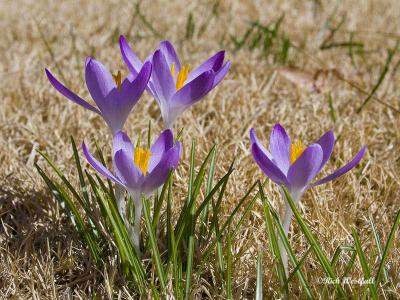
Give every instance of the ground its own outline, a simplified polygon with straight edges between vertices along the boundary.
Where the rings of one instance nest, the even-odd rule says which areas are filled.
[[[123,33],[143,60],[165,38],[174,43],[183,61],[194,67],[218,50],[225,49],[232,66],[228,76],[211,94],[185,112],[176,125],[175,131],[183,127],[184,155],[176,176],[183,187],[186,183],[191,139],[196,139],[198,156],[204,156],[215,142],[219,148],[217,175],[222,175],[235,157],[235,167],[223,205],[223,212],[227,215],[252,183],[265,177],[251,158],[248,129],[254,127],[266,145],[271,127],[278,122],[284,125],[293,138],[312,143],[328,130],[334,130],[337,140],[332,159],[322,173],[328,173],[351,159],[363,144],[367,145],[367,152],[361,164],[351,172],[335,182],[314,188],[306,193],[300,204],[301,212],[319,238],[326,252],[331,256],[338,245],[352,243],[351,231],[354,227],[360,234],[364,248],[374,257],[376,249],[368,216],[375,220],[382,242],[386,240],[399,208],[400,178],[400,120],[399,116],[400,76],[399,70],[400,56],[396,43],[400,38],[400,2],[394,0],[376,1],[251,1],[144,1],[138,6],[132,1],[19,1],[3,0],[0,4],[0,21],[2,32],[0,47],[0,217],[0,292],[5,299],[68,299],[71,295],[84,299],[94,294],[102,298],[135,295],[118,274],[115,257],[101,270],[96,271],[80,238],[51,195],[34,167],[34,163],[44,164],[37,151],[45,151],[66,173],[72,172],[73,160],[68,138],[72,135],[78,143],[95,138],[107,145],[110,135],[101,118],[64,99],[48,83],[44,71],[45,66],[61,78],[84,98],[90,99],[84,83],[84,62],[86,55],[94,56],[114,72],[118,70],[127,75],[118,47],[118,36]],[[264,286],[266,298],[277,297],[279,290],[262,215],[262,203],[257,201],[235,241],[235,246],[241,254],[235,259],[234,298],[254,298],[256,253],[261,249],[264,254]],[[131,113],[125,128],[132,137],[146,130],[150,118],[155,132],[162,130],[162,122],[156,102],[147,93]],[[261,31],[254,27],[249,38],[244,39],[246,32],[255,21],[263,25],[280,24],[268,50],[254,43]],[[305,273],[316,290],[321,287],[322,270],[313,256],[305,264]],[[195,281],[195,297],[225,298],[223,291],[212,288],[197,277]],[[388,263],[393,282],[400,282],[399,242],[398,234]],[[299,256],[307,250],[307,244],[297,225],[291,229],[291,241]],[[278,210],[283,208],[283,201],[275,186],[269,181],[266,186],[267,196]],[[351,278],[362,278],[361,266],[357,263],[351,274]],[[289,288],[296,296],[300,288],[294,284]]]

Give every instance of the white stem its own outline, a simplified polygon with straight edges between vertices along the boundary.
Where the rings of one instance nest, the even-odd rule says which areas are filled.
[[[284,215],[282,224],[284,231],[286,237],[288,238],[289,231],[292,218],[293,214],[293,212],[287,201],[285,194],[281,188],[281,193],[284,199],[286,206],[286,210]],[[288,255],[286,250],[281,239],[279,237],[278,244],[281,255],[284,268],[286,276],[288,276]],[[298,193],[291,193],[291,197],[296,205],[299,201],[302,193]]]
[[[282,225],[285,233],[285,236],[288,237],[289,229],[290,229],[291,219],[293,215],[293,213],[290,207],[287,207],[286,211],[284,216]],[[285,248],[281,239],[279,239],[278,242],[279,248],[281,255],[284,268],[286,276],[288,276],[288,256]]]
[[[140,232],[141,234],[140,228],[142,212],[142,203],[141,194],[139,193],[131,193],[131,196],[133,201],[135,212],[134,220],[134,224],[129,226],[129,229],[130,239],[133,244],[138,255],[140,256],[141,252],[140,251]]]
[[[125,224],[127,223],[126,210],[126,204],[124,195],[125,193],[125,189],[122,185],[116,184],[115,187],[115,193],[116,201],[119,213],[120,213],[121,217],[125,223]]]

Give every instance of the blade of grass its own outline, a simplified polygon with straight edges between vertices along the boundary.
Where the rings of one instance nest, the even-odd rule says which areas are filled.
[[[257,259],[256,272],[256,295],[255,299],[258,300],[262,300],[263,298],[263,279],[262,260],[262,253],[263,252],[259,251]]]
[[[373,219],[371,212],[369,212],[369,219],[371,226],[375,242],[376,245],[378,250],[379,255],[379,259],[382,260],[382,250],[381,243],[377,229],[377,228]],[[385,267],[384,266],[383,273],[386,283],[387,282],[389,281],[387,271]]]
[[[360,113],[362,110],[368,103],[372,98],[382,83],[388,71],[394,55],[397,51],[398,45],[399,47],[399,42],[397,42],[396,48],[392,49],[387,49],[387,56],[385,64],[378,80],[367,97],[363,102],[356,112]]]
[[[162,262],[157,243],[156,239],[155,234],[154,235],[155,230],[152,224],[150,214],[150,209],[148,201],[145,197],[142,197],[144,217],[146,226],[148,233],[149,238],[152,251],[152,256],[153,262],[156,268],[162,291],[163,291],[164,294],[166,291],[166,278],[163,267]]]
[[[353,227],[352,229],[352,235],[355,243],[355,247],[364,274],[364,278],[369,282],[372,277],[371,276],[371,272],[364,252],[362,249],[361,242],[357,233],[355,229]],[[373,299],[378,299],[378,297],[376,287],[374,283],[370,282],[368,285]]]
[[[58,201],[64,209],[69,217],[70,217],[71,221],[86,242],[90,250],[92,257],[97,265],[99,266],[101,262],[101,250],[99,245],[96,241],[96,239],[91,233],[92,231],[88,229],[81,216],[78,210],[73,202],[61,186],[51,180],[39,166],[36,163],[35,166],[39,174],[43,179],[53,195]]]
[[[378,285],[380,281],[380,277],[382,273],[385,266],[385,263],[388,258],[389,254],[389,252],[393,244],[396,232],[399,226],[400,222],[400,210],[399,210],[396,216],[395,221],[392,227],[387,240],[380,262],[377,272],[375,276],[375,284]]]
[[[272,218],[267,200],[265,197],[261,184],[259,182],[259,187],[260,197],[263,204],[264,220],[266,226],[270,249],[274,259],[275,264],[275,268],[279,279],[281,290],[284,295],[288,296],[289,292],[288,290],[288,286],[286,283],[287,280],[285,270],[283,264],[281,253],[279,248],[278,241],[273,224]]]

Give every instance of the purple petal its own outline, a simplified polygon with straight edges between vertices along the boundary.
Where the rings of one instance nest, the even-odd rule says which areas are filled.
[[[207,71],[212,70],[215,72],[219,71],[223,63],[225,54],[225,51],[220,51],[208,59],[204,62],[198,67],[191,72],[190,72],[188,77],[187,82],[190,82],[201,74]]]
[[[175,70],[180,70],[181,67],[179,59],[175,50],[173,46],[169,41],[165,40],[166,41],[161,42],[159,48],[163,54],[166,59],[169,69],[171,69],[172,65],[173,63],[175,67]]]
[[[214,72],[210,71],[209,71],[203,73],[192,81],[186,84],[178,91],[174,94],[172,98],[170,103],[172,107],[185,106],[189,106],[198,101],[203,97],[211,90],[214,79]]]
[[[171,130],[167,129],[162,133],[161,134],[153,144],[150,149],[151,155],[148,167],[149,174],[160,161],[164,153],[173,147],[174,138]]]
[[[148,195],[164,183],[167,178],[169,173],[172,168],[176,168],[179,162],[181,154],[181,145],[178,141],[175,146],[164,153],[160,161],[154,168],[145,178],[142,188],[143,192]]]
[[[129,114],[134,106],[138,101],[146,88],[151,74],[151,64],[152,63],[148,62],[144,64],[139,73],[134,80],[131,80],[130,76],[124,80],[121,86],[120,90],[115,89],[107,96],[105,105],[103,105],[111,112],[107,115],[109,119],[108,123],[112,124],[112,128],[121,130]],[[106,113],[103,114],[106,116]]]
[[[250,136],[251,144],[252,144],[256,143],[257,145],[264,154],[265,155],[271,160],[272,160],[272,156],[269,152],[262,144],[257,137],[255,132],[254,128],[251,128],[250,131]]]
[[[116,174],[121,180],[126,187],[133,190],[138,190],[143,182],[144,178],[141,170],[135,165],[134,161],[134,157],[129,155],[130,153],[125,149],[121,149],[115,153],[114,158],[115,170],[116,168]]]
[[[153,63],[152,82],[154,91],[159,99],[166,102],[170,99],[175,92],[175,85],[174,81],[172,77],[171,70],[169,67],[165,57],[159,49],[153,54],[152,65]]]
[[[127,155],[133,159],[134,157],[134,151],[135,147],[132,143],[130,139],[127,134],[121,131],[119,131],[114,135],[113,142],[113,155],[120,150],[124,150],[124,151]]]
[[[283,184],[287,186],[288,186],[288,182],[286,176],[282,172],[265,154],[260,148],[256,142],[252,146],[252,155],[254,160],[265,174],[273,181],[278,184]]]
[[[347,164],[341,168],[338,169],[330,175],[327,176],[317,181],[310,186],[313,186],[323,184],[332,180],[346,173],[356,166],[360,161],[364,155],[366,150],[366,145],[363,145],[361,149],[351,161]]]
[[[215,77],[212,88],[213,88],[221,82],[224,77],[225,77],[228,72],[230,68],[230,61],[226,61],[228,62],[220,69],[215,73]]]
[[[290,191],[300,191],[304,189],[308,184],[318,173],[321,163],[323,156],[323,152],[321,146],[318,144],[313,144],[307,148],[293,164],[289,168],[287,177],[290,184]]]
[[[280,124],[276,124],[273,128],[271,133],[270,140],[270,147],[273,159],[275,163],[280,169],[286,175],[290,166],[290,155],[291,141],[284,128]]]
[[[86,65],[85,76],[87,86],[90,93],[93,99],[102,112],[103,112],[105,104],[107,104],[105,100],[112,90],[117,88],[115,82],[110,73],[104,66],[104,65],[94,59],[89,58]]]
[[[128,68],[132,74],[137,75],[142,66],[143,65],[141,61],[136,55],[131,48],[123,35],[121,35],[119,39],[120,49],[122,55],[125,62],[128,67]]]
[[[197,78],[183,86],[180,90],[175,93],[170,101],[169,105],[169,109],[166,122],[168,129],[170,125],[171,126],[178,116],[184,112],[188,107],[198,101],[203,97],[211,90],[214,79],[214,75],[212,71],[208,71],[197,77]]]
[[[83,141],[82,146],[83,152],[87,160],[92,167],[102,175],[119,184],[124,185],[121,181],[117,178],[102,164],[90,153],[85,143]]]
[[[335,138],[334,135],[332,131],[329,131],[325,133],[316,143],[320,145],[323,151],[323,158],[321,164],[320,169],[320,171],[329,159],[332,153],[334,146],[335,142]]]
[[[101,115],[101,112],[96,108],[88,103],[80,97],[67,88],[60,82],[54,77],[48,69],[45,69],[46,74],[48,79],[55,89],[59,92],[64,96],[75,103],[81,105],[81,106],[98,114]]]

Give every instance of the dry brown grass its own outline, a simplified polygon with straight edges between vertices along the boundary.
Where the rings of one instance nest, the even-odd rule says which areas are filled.
[[[48,67],[58,75],[57,63],[62,70],[70,87],[89,98],[83,80],[83,64],[85,55],[94,55],[112,70],[122,69],[126,75],[127,71],[121,59],[114,32],[127,34],[134,48],[143,59],[161,41],[137,18],[133,19],[134,3],[126,1],[20,1],[2,0],[0,4],[1,43],[0,48],[0,146],[0,219],[0,297],[16,299],[68,299],[72,296],[84,299],[95,293],[100,298],[134,295],[116,272],[116,261],[110,258],[109,264],[97,273],[76,233],[48,192],[33,166],[39,159],[36,149],[44,150],[63,168],[70,170],[73,162],[69,141],[70,134],[78,141],[95,137],[105,143],[110,137],[101,119],[64,99],[51,88],[44,75],[44,68]],[[364,142],[369,149],[360,167],[333,183],[316,188],[306,194],[301,203],[302,211],[330,256],[339,244],[352,243],[351,228],[356,227],[366,248],[375,249],[368,220],[369,211],[377,222],[381,239],[385,241],[399,206],[400,172],[400,118],[398,114],[372,100],[360,115],[355,112],[366,96],[329,72],[320,93],[312,92],[288,82],[274,71],[277,66],[272,60],[263,58],[260,52],[243,49],[235,52],[226,38],[227,53],[232,65],[230,73],[221,85],[205,99],[185,113],[178,123],[178,127],[184,127],[185,154],[177,175],[184,186],[188,165],[188,151],[191,138],[197,139],[200,157],[216,142],[220,147],[218,174],[227,169],[230,161],[235,157],[237,166],[228,188],[229,197],[224,200],[224,212],[228,213],[249,186],[263,175],[250,158],[248,128],[255,127],[266,142],[271,126],[277,122],[284,124],[293,137],[312,142],[330,128],[340,137],[328,168],[332,170],[350,159]],[[220,1],[219,18],[214,18],[203,36],[190,42],[183,40],[188,12],[192,12],[197,23],[203,21],[213,5],[209,2],[160,1],[142,2],[142,11],[161,35],[175,43],[184,61],[195,65],[221,47],[220,42],[223,36],[243,34],[248,20],[276,21],[281,14],[286,14],[281,28],[297,47],[290,50],[289,62],[307,70],[334,69],[365,91],[370,91],[377,79],[385,62],[386,48],[393,47],[400,34],[400,4],[397,0],[375,1],[233,1]],[[239,235],[234,249],[242,251],[235,264],[234,298],[252,298],[255,286],[255,255],[258,249],[265,250],[265,292],[268,297],[277,297],[279,290],[267,242],[260,203],[258,203]],[[364,60],[358,55],[353,66],[346,47],[321,51],[318,46],[327,33],[323,25],[332,14],[336,25],[344,15],[347,20],[336,38],[339,42],[348,38],[347,30],[356,32],[355,39],[363,41],[368,49],[379,49],[366,55]],[[146,94],[131,114],[126,127],[131,136],[147,126],[149,115],[158,132],[162,126],[157,105]],[[400,56],[396,54],[388,74],[376,96],[394,106],[399,107],[400,85],[399,71],[392,68]],[[396,283],[400,283],[399,240],[397,235],[389,262],[391,275]],[[304,268],[314,289],[321,289],[316,280],[324,276],[316,260],[311,257]],[[220,290],[213,290],[202,278],[195,278],[196,297],[208,294],[213,298],[224,298]],[[307,249],[307,242],[295,225],[292,229],[291,240],[299,256]],[[282,206],[281,198],[272,184],[267,184],[268,195],[278,208]],[[328,96],[330,92],[339,118],[335,124],[329,116]],[[53,60],[40,36],[36,21],[42,30],[55,56]],[[353,278],[363,277],[358,264],[351,274]],[[294,284],[290,287],[295,296],[299,287]]]

